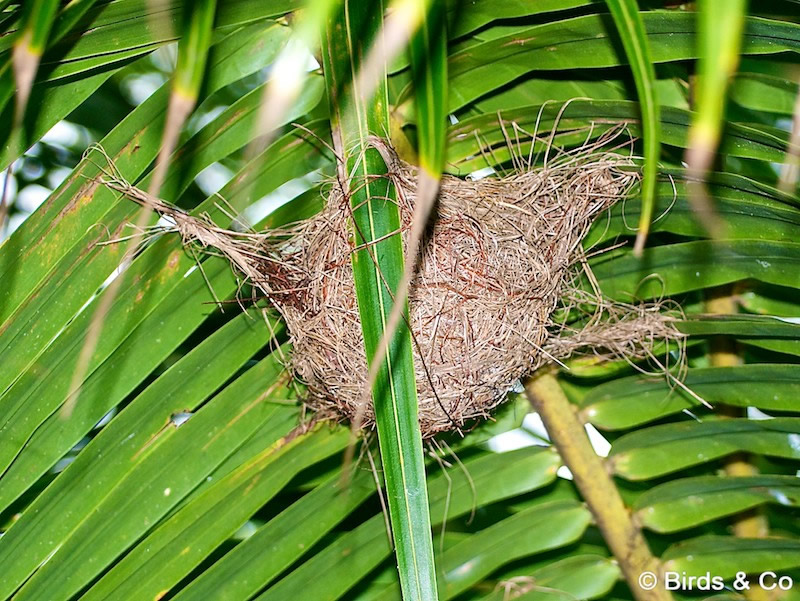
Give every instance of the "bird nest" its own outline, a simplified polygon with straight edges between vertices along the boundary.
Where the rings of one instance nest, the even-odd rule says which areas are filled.
[[[525,376],[547,363],[562,361],[579,350],[636,359],[649,353],[654,342],[679,336],[656,305],[624,306],[609,304],[597,293],[585,293],[587,269],[582,241],[596,216],[627,196],[639,177],[630,158],[597,144],[551,157],[542,168],[524,167],[506,176],[472,180],[444,175],[408,299],[419,406],[419,423],[424,439],[446,431],[464,431],[490,413]],[[288,367],[308,388],[307,405],[322,416],[338,420],[356,420],[364,428],[374,427],[373,406],[362,407],[368,371],[351,262],[355,250],[350,194],[359,182],[331,183],[325,208],[316,216],[279,232],[245,234],[219,229],[208,220],[192,216],[125,183],[117,174],[103,182],[173,220],[184,241],[218,249],[255,286],[269,297],[286,321],[293,348]],[[410,235],[417,192],[417,169],[400,160],[385,143],[376,142],[387,161],[387,177],[394,184],[404,240]],[[583,315],[578,328],[554,319],[556,309],[579,308]]]

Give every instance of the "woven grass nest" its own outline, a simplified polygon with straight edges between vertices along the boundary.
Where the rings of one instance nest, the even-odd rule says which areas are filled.
[[[555,153],[539,169],[520,164],[509,175],[472,180],[445,175],[409,296],[410,325],[413,335],[420,424],[423,439],[448,431],[462,432],[489,416],[519,381],[546,363],[562,361],[578,350],[633,359],[647,355],[655,342],[679,336],[657,305],[615,305],[604,301],[598,292],[586,293],[577,280],[588,269],[581,243],[595,217],[626,197],[639,178],[631,159],[621,154],[602,150],[603,141],[575,151]],[[217,249],[255,286],[268,296],[285,319],[293,347],[288,367],[308,388],[306,403],[319,416],[341,421],[356,418],[364,429],[375,426],[372,406],[360,407],[367,378],[367,367],[350,258],[355,249],[349,199],[341,185],[331,182],[325,208],[316,216],[278,232],[244,234],[219,229],[208,220],[196,218],[131,186],[116,174],[103,182],[170,218],[186,242]],[[404,239],[408,239],[416,199],[417,169],[400,160],[385,142],[375,141],[387,162],[389,175],[396,188]],[[576,329],[554,321],[554,312],[564,305],[582,310],[585,317]]]

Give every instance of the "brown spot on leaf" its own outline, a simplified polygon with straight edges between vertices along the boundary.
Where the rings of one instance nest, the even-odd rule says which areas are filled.
[[[246,489],[244,490],[243,495],[248,495],[259,481],[260,481],[262,474],[258,473],[252,480],[248,485]]]
[[[173,271],[177,269],[180,259],[180,253],[176,251],[176,252],[171,253],[167,263],[168,268]]]
[[[536,39],[534,36],[529,38],[525,38],[513,39],[503,44],[503,47],[516,46],[523,46],[527,43]]]
[[[52,231],[61,223],[66,216],[75,212],[79,206],[85,206],[93,197],[98,184],[95,180],[89,182],[78,190],[67,203],[49,223],[47,227],[39,238],[38,242],[42,242],[48,235]]]

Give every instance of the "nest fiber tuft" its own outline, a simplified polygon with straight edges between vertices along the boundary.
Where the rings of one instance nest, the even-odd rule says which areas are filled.
[[[445,431],[463,431],[476,421],[487,417],[521,379],[545,363],[562,359],[587,344],[631,357],[671,333],[660,313],[644,306],[616,313],[594,301],[596,315],[574,332],[552,320],[560,304],[587,300],[576,281],[584,254],[580,243],[597,215],[626,196],[638,178],[631,160],[619,154],[601,151],[599,145],[554,157],[541,168],[522,168],[507,176],[471,181],[445,175],[442,180],[438,203],[409,296],[410,324],[415,340],[415,360],[421,432],[426,438]],[[345,189],[333,183],[323,212],[294,226],[280,238],[273,235],[218,234],[225,240],[210,240],[209,233],[222,231],[185,214],[169,213],[185,239],[215,246],[272,299],[286,321],[293,345],[290,368],[309,389],[307,404],[323,416],[339,420],[360,416],[365,429],[374,425],[373,407],[359,408],[366,382],[367,366],[351,265],[354,248],[351,211]],[[388,176],[396,186],[403,237],[409,237],[416,198],[417,173],[381,142],[375,142],[387,160]]]

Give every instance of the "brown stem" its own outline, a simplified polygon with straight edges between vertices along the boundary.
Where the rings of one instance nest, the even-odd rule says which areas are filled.
[[[639,601],[670,601],[673,597],[664,589],[660,561],[653,556],[639,528],[634,522],[602,460],[594,451],[574,407],[565,396],[556,378],[550,373],[542,373],[526,381],[526,393],[533,407],[540,416],[564,463],[571,471],[576,485],[592,514],[609,548],[617,560],[635,599]],[[644,590],[639,583],[640,575],[645,572],[652,572],[658,576],[658,585],[652,590]]]

